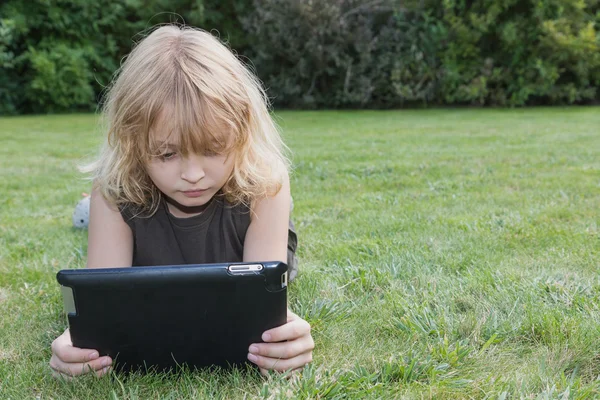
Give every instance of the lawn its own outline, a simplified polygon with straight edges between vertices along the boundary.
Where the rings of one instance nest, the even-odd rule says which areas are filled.
[[[103,379],[84,377],[71,382],[54,380],[49,373],[50,343],[66,326],[56,274],[59,269],[85,266],[87,232],[71,228],[71,214],[82,192],[90,192],[90,185],[75,167],[94,156],[102,139],[95,115],[73,115],[0,118],[0,399],[78,399],[215,398],[376,398],[577,399],[600,398],[600,107],[497,110],[346,111],[342,112],[280,112],[276,116],[293,155],[292,192],[295,204],[293,216],[299,234],[301,274],[289,289],[289,306],[312,324],[316,346],[313,364],[294,380],[273,376],[265,378],[248,371],[185,371],[177,375],[113,376]]]

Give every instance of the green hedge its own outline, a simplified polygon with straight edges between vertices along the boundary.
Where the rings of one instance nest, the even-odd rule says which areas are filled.
[[[403,2],[405,8],[400,9],[391,2],[373,2],[369,7],[362,1],[352,0],[332,2],[327,0],[299,1],[277,0],[255,0],[255,13],[245,20],[245,27],[252,35],[252,58],[267,85],[273,89],[276,105],[299,107],[395,107],[407,104],[519,106],[537,104],[567,104],[599,101],[600,71],[600,2],[596,0],[493,0],[486,1],[442,0],[420,1],[417,6]]]
[[[209,30],[215,29],[256,71],[267,87],[276,107],[305,108],[381,108],[430,105],[484,105],[518,106],[540,104],[594,103],[600,99],[600,0],[459,0],[379,1],[369,2],[354,0],[239,0],[235,1],[197,0],[30,0],[6,0],[0,6],[0,114],[57,112],[95,109],[98,100],[122,58],[148,27],[165,22],[183,22]]]
[[[193,0],[29,0],[6,0],[0,6],[0,114],[60,112],[95,109],[104,87],[108,84],[120,61],[131,49],[134,42],[140,40],[146,30],[157,24],[172,22],[201,26],[229,26],[236,18],[231,12],[244,11],[236,2],[226,2]],[[236,32],[230,29],[236,39],[244,37],[240,29]]]
[[[463,1],[442,1],[439,17],[448,28],[448,37],[440,56],[444,74],[440,84],[444,102],[451,104],[460,103],[505,105],[546,104],[568,104],[599,99],[597,90],[600,84],[600,9],[598,1],[564,0],[506,0],[473,2],[469,7]]]

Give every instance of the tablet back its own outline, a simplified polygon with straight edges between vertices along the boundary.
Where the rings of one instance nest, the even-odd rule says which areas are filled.
[[[266,262],[258,264],[218,264],[120,268],[63,270],[57,273],[57,280],[61,284],[73,343],[77,347],[95,349],[102,355],[108,355],[115,359],[118,371],[153,367],[160,371],[186,364],[190,367],[201,367],[213,365],[226,366],[245,363],[249,345],[261,341],[262,332],[286,323],[287,303],[287,265],[279,262]]]

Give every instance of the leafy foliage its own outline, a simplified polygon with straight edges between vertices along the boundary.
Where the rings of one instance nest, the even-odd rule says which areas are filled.
[[[445,103],[491,104],[496,105],[521,105],[541,103],[556,104],[598,100],[597,88],[600,83],[600,36],[597,31],[600,21],[598,1],[566,0],[525,1],[517,0],[486,0],[471,2],[446,0],[440,3],[442,11],[439,16],[448,28],[447,43],[440,56],[444,69],[442,88]]]
[[[521,1],[517,0],[433,0],[400,6],[392,1],[376,1],[368,3],[353,0],[294,2],[275,0],[256,0],[254,13],[246,20],[245,27],[253,36],[253,59],[274,96],[275,105],[309,107],[392,107],[405,104],[452,104],[521,106],[531,104],[554,104],[592,102],[598,100],[600,65],[600,9],[598,1],[568,0]]]
[[[201,0],[129,0],[125,1],[101,0],[91,2],[86,0],[35,0],[24,2],[17,0],[7,0],[0,5],[0,114],[58,112],[94,109],[104,89],[119,66],[120,59],[130,51],[134,41],[139,41],[147,30],[158,24],[167,23],[184,23],[195,26],[219,26],[206,18],[215,18],[219,24],[223,18],[216,8],[210,13],[205,13],[205,3]],[[230,2],[222,2],[225,8]]]
[[[82,0],[6,0],[0,6],[0,114],[76,111],[93,109],[122,59],[151,27],[171,21],[201,27],[218,35],[245,60],[250,59],[253,67],[265,84],[276,107],[301,108],[386,108],[406,106],[439,105],[519,106],[541,104],[567,104],[596,103],[600,97],[600,2],[596,0],[425,0],[418,1],[378,0],[367,2],[357,0],[226,0],[100,0],[93,2]]]

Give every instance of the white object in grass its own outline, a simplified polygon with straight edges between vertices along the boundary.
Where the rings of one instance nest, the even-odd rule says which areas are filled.
[[[77,228],[87,228],[89,223],[90,195],[80,200],[76,206],[72,218],[73,222],[73,226]]]

